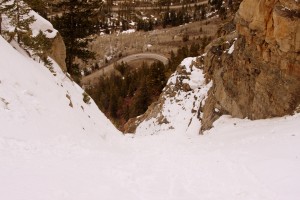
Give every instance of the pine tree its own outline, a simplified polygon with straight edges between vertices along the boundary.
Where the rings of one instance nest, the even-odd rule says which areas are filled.
[[[177,16],[174,10],[171,10],[170,15],[170,21],[172,26],[176,26],[177,22]]]
[[[111,117],[115,118],[117,117],[118,103],[117,94],[116,96],[114,92],[112,92],[110,96],[109,103],[110,101],[109,110]]]
[[[95,54],[87,49],[88,43],[90,41],[87,37],[98,32],[98,23],[97,21],[100,14],[101,8],[101,1],[97,0],[62,0],[57,6],[63,9],[63,15],[60,17],[56,17],[53,23],[55,27],[59,30],[63,37],[67,48],[67,54],[66,63],[68,72],[72,75],[75,76],[75,80],[80,77],[79,65],[75,62],[76,57],[84,62],[85,62],[89,59],[93,59]]]
[[[169,12],[165,12],[164,14],[163,21],[163,28],[164,28],[168,27],[166,26],[169,25],[170,19]]]
[[[143,113],[147,110],[149,101],[148,87],[147,86],[146,81],[143,81],[141,84],[141,85],[138,92],[137,93],[134,99],[134,103],[135,107],[134,106],[133,113],[130,115],[133,116],[137,116]]]
[[[199,55],[198,52],[200,48],[200,45],[195,43],[192,43],[190,47],[189,56],[190,56],[194,57]]]
[[[156,62],[152,64],[150,68],[150,73],[149,71],[147,79],[147,84],[149,87],[148,92],[149,90],[150,95],[155,96],[159,95],[161,92],[161,91],[165,85],[166,81],[166,78],[164,72],[165,72],[165,68],[162,62]]]
[[[22,43],[22,39],[24,41],[28,41],[32,34],[31,32],[30,25],[31,24],[35,21],[34,17],[29,15],[30,10],[31,11],[30,7],[23,2],[23,0],[0,0],[0,11],[1,15],[2,13],[6,15],[9,19],[9,24],[12,28],[12,30],[6,31],[3,33],[8,35],[8,42],[11,42],[14,38],[22,47],[26,46]]]
[[[201,8],[201,20],[205,20],[206,18],[206,13],[207,15],[206,10],[206,9],[203,5]]]
[[[13,27],[12,29],[7,31],[3,31],[3,35],[4,33],[10,43],[13,39],[16,40],[23,49],[27,50],[30,56],[37,56],[41,60],[42,60],[47,67],[51,67],[52,65],[51,61],[48,59],[47,52],[51,46],[50,40],[46,37],[44,33],[40,31],[38,35],[33,36],[30,26],[35,20],[34,16],[30,14],[31,8],[22,0],[2,0],[0,5],[0,9],[1,13],[3,13],[8,17],[9,21],[9,25]]]
[[[48,10],[46,1],[42,0],[24,0],[24,2],[25,2],[35,11],[44,18],[47,19],[47,14]]]
[[[38,56],[44,63],[47,67],[53,66],[52,65],[52,64],[48,57],[46,53],[47,52],[50,50],[51,46],[51,42],[45,35],[41,30],[38,35],[33,38],[33,40],[31,40],[31,45],[30,45],[33,49],[33,55]]]
[[[148,30],[151,31],[153,30],[153,26],[154,26],[153,22],[150,18],[149,23]]]

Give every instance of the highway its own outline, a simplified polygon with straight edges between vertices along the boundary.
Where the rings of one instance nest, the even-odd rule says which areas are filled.
[[[160,7],[152,5],[154,6],[145,6],[137,7],[133,7],[135,11],[136,10],[140,11],[144,10],[148,10],[159,9],[159,8]],[[203,5],[208,4],[208,0],[204,0],[200,2],[198,2],[187,4],[189,6],[199,5]],[[169,6],[169,8],[173,10],[180,9],[182,8],[182,5],[172,5],[174,6]],[[112,9],[112,11],[118,11],[122,10],[122,8],[118,7],[120,6],[113,6]],[[125,8],[123,9],[124,11],[125,9]],[[165,7],[167,6],[162,6]]]
[[[161,62],[165,65],[167,65],[169,61],[168,58],[162,55],[153,53],[138,53],[140,54],[136,54],[130,55],[119,60],[113,63],[106,66],[102,67],[98,70],[87,76],[82,77],[81,82],[82,85],[91,85],[95,84],[98,80],[99,77],[102,76],[106,75],[110,73],[114,70],[114,65],[122,63],[122,62],[127,63],[131,62],[131,61],[151,59],[152,60],[156,60]]]

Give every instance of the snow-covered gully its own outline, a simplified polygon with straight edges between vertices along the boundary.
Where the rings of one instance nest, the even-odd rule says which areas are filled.
[[[300,114],[279,118],[255,121],[235,119],[225,115],[214,123],[214,127],[203,135],[198,135],[198,129],[186,133],[180,129],[180,121],[176,129],[161,130],[155,134],[143,134],[143,128],[135,135],[123,135],[118,132],[104,115],[98,109],[92,99],[88,104],[83,101],[83,90],[68,78],[54,62],[55,76],[45,67],[16,51],[0,37],[0,156],[0,200],[114,200],[118,199],[131,200],[196,200],[200,199],[221,200],[298,200],[300,196]]]

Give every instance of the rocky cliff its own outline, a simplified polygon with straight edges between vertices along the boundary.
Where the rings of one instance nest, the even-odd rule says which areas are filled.
[[[214,42],[208,50],[208,54],[205,61],[205,71],[208,79],[214,82],[207,101],[203,109],[204,113],[202,121],[202,130],[208,129],[212,126],[212,122],[221,114],[214,112],[215,108],[219,109],[221,113],[226,113],[235,117],[257,119],[281,116],[288,114],[292,114],[300,104],[300,21],[299,2],[292,0],[244,0],[241,4],[235,18],[236,28],[236,32],[231,33]],[[230,52],[225,50],[228,48],[228,41],[231,46]]]
[[[243,0],[235,17],[234,24],[227,24],[219,33],[224,35],[215,40],[206,48],[207,54],[203,59],[198,59],[198,65],[203,67],[207,84],[211,80],[213,84],[204,103],[203,101],[197,111],[201,126],[200,133],[212,127],[213,122],[220,116],[224,114],[228,114],[239,118],[260,119],[293,114],[300,106],[300,5],[298,1],[292,0]],[[160,108],[164,108],[166,95],[162,94],[160,100],[151,106],[146,113],[137,120],[133,119],[128,124],[128,131],[134,132],[137,127],[143,126],[144,121],[150,120],[148,116],[157,117],[161,113]],[[180,70],[175,73],[182,73]]]
[[[58,31],[55,37],[50,39],[51,41],[51,47],[49,51],[47,53],[52,59],[56,61],[64,72],[68,71],[67,70],[65,59],[66,59],[66,48],[62,37]]]

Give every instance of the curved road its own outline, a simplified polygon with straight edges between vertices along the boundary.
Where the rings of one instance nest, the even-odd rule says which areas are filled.
[[[151,59],[152,60],[157,60],[161,62],[165,65],[167,65],[169,61],[168,58],[162,55],[153,53],[138,53],[140,54],[135,54],[122,58],[119,60],[113,63],[106,66],[102,67],[98,70],[87,76],[82,77],[81,81],[82,85],[89,85],[93,84],[97,82],[99,77],[111,73],[114,69],[114,65],[116,64],[120,64],[121,62],[128,63],[132,61],[139,60]]]
[[[150,59],[157,60],[161,62],[165,65],[168,64],[169,61],[166,57],[159,54],[151,53],[138,53],[140,54],[136,54],[130,55],[121,59],[116,62],[118,64],[120,64],[122,62],[127,62],[127,63],[135,60]]]
[[[140,7],[134,7],[134,9],[139,11],[144,10],[150,10],[157,9],[160,7],[154,6],[155,7],[151,6],[142,6]],[[187,4],[189,6],[199,5],[203,5],[208,4],[208,0],[200,0],[200,2],[198,2]],[[173,5],[168,7],[171,9],[181,9],[182,7],[182,5]],[[112,11],[120,11],[121,9],[121,8],[117,6],[113,6],[112,9]],[[165,7],[167,6],[162,6]],[[124,8],[123,10],[125,10]]]

